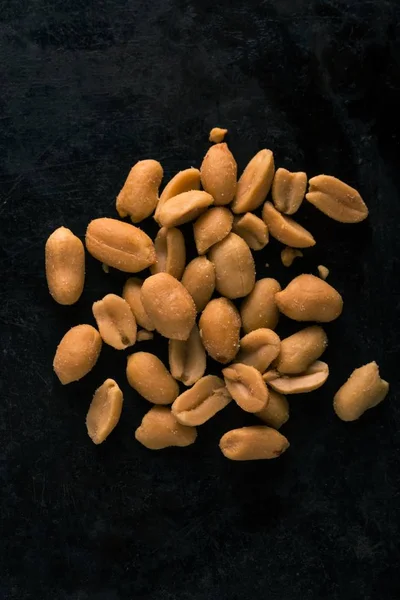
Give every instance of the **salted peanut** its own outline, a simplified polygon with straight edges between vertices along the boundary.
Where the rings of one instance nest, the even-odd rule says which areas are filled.
[[[282,340],[280,346],[280,353],[274,365],[277,370],[283,374],[297,374],[302,373],[323,354],[328,344],[328,339],[326,333],[320,326],[315,325],[306,328]]]
[[[58,378],[63,385],[79,380],[89,373],[96,363],[100,354],[102,344],[102,340],[98,331],[90,325],[85,324],[73,327],[64,335],[57,348],[53,363],[54,370]]]
[[[169,408],[162,406],[154,406],[144,417],[140,426],[136,429],[135,436],[136,440],[149,449],[154,450],[162,449],[173,446],[181,447],[185,447],[194,443],[197,436],[197,432],[195,428],[182,425],[176,419]]]
[[[271,150],[263,149],[256,154],[247,165],[238,182],[235,197],[231,207],[233,212],[237,214],[253,211],[263,203],[270,189],[275,171],[274,158]]]
[[[316,361],[302,373],[298,375],[280,375],[277,377],[269,380],[269,384],[272,389],[282,394],[296,394],[314,391],[323,385],[329,376],[329,368],[327,364],[321,361]]]
[[[160,334],[167,338],[181,340],[187,340],[194,326],[196,315],[196,308],[193,299],[185,287],[176,279],[167,273],[158,273],[147,278],[144,282],[141,289],[141,301],[155,328]]]
[[[295,248],[302,248],[314,246],[316,242],[311,233],[292,219],[284,215],[274,208],[271,202],[265,202],[262,213],[262,217],[268,228],[270,235],[282,243]]]
[[[214,264],[216,279],[216,288],[219,293],[227,298],[234,299],[246,296],[251,292],[255,284],[255,266],[252,254],[246,242],[239,236],[234,233],[230,233],[227,237],[213,246],[209,253],[209,259]]]
[[[275,300],[275,294],[281,290],[280,284],[274,278],[264,278],[257,281],[252,291],[243,301],[240,308],[243,330],[247,333],[260,328],[275,329],[279,319],[279,312]]]
[[[326,266],[322,265],[318,265],[317,269],[318,269],[319,276],[324,280],[326,280],[329,275],[330,271],[329,270]]]
[[[136,340],[137,328],[136,320],[132,312],[128,303],[122,298],[114,294],[108,294],[103,299],[93,303],[92,310],[101,336],[104,342],[116,349],[122,350],[135,344]]]
[[[154,325],[144,308],[141,298],[141,289],[143,284],[143,280],[139,278],[129,278],[126,282],[123,288],[122,296],[129,305],[138,325],[149,331],[154,330]]]
[[[188,340],[184,341],[180,340],[169,340],[169,365],[172,376],[183,383],[187,386],[191,386],[199,380],[204,374],[206,367],[206,353],[202,343],[199,331],[197,325],[194,326]]]
[[[215,127],[211,129],[209,136],[209,141],[213,143],[220,143],[224,141],[225,136],[228,132],[228,130],[223,128]]]
[[[237,165],[235,160],[226,143],[220,143],[210,147],[204,158],[200,169],[201,175],[201,182],[204,189],[207,192],[214,198],[214,203],[216,206],[229,204],[235,195],[237,183]]]
[[[151,215],[157,206],[158,200],[158,192],[163,176],[163,169],[160,163],[154,160],[144,160],[136,163],[132,168],[116,200],[116,208],[120,217],[124,217],[129,216],[133,223],[138,223]]]
[[[137,334],[136,341],[139,342],[144,341],[148,341],[153,339],[154,337],[154,335],[152,331],[149,331],[145,329],[142,329],[137,332]]]
[[[290,267],[295,259],[298,257],[303,257],[303,253],[299,250],[294,248],[286,247],[281,251],[281,258],[282,264],[286,267]]]
[[[197,251],[199,255],[205,254],[212,246],[225,238],[231,232],[233,221],[233,216],[231,211],[227,208],[219,206],[210,208],[204,213],[194,222],[193,227],[194,238]]]
[[[112,379],[107,379],[95,392],[86,417],[86,423],[88,434],[92,441],[97,445],[102,443],[109,435],[117,425],[121,415],[123,402],[123,394],[117,383]]]
[[[254,414],[268,425],[278,430],[282,425],[288,421],[289,417],[289,404],[285,396],[269,388],[269,400],[265,408]]]
[[[271,459],[279,457],[290,445],[286,437],[285,437],[275,429],[265,426],[250,426],[229,431],[220,438],[219,447],[226,458],[237,461],[241,461],[265,459]]]
[[[264,382],[269,384],[272,381],[280,377],[280,373],[276,370],[274,369],[270,369],[263,374],[263,378]]]
[[[279,355],[281,342],[279,337],[275,332],[270,329],[264,328],[260,328],[245,335],[240,341],[240,350],[236,358],[237,362],[252,366],[263,374],[269,366],[276,358]]]
[[[153,275],[157,273],[164,272],[168,273],[177,279],[181,278],[185,268],[186,258],[186,251],[184,237],[181,231],[175,227],[169,229],[162,227],[159,231],[154,242],[157,260],[150,268],[150,271]]]
[[[349,378],[338,391],[335,395],[333,404],[335,412],[340,419],[344,421],[353,421],[359,418],[365,411],[374,407],[384,400],[389,390],[389,383],[380,378],[378,363],[374,361],[352,371]]]
[[[158,223],[164,227],[175,227],[189,222],[195,219],[207,209],[214,201],[213,197],[205,191],[193,190],[192,191],[184,192],[166,200],[162,205],[158,213]]]
[[[85,258],[84,247],[80,239],[76,236],[68,229],[64,227],[58,227],[49,237],[45,246],[45,261],[46,275],[49,291],[54,300],[60,304],[65,305],[71,305],[77,302],[82,294],[85,277]]]
[[[86,233],[86,247],[89,253],[95,258],[105,264],[125,272],[136,273],[152,265],[156,260],[156,255],[153,243],[149,236],[140,229],[130,224],[113,219],[107,218],[101,218],[90,221]]]
[[[188,291],[194,300],[197,312],[201,312],[205,307],[209,301],[215,289],[215,269],[213,264],[204,256],[199,256],[191,261],[187,266],[182,277],[181,282]]]
[[[213,375],[208,375],[197,381],[194,386],[177,397],[172,406],[172,412],[178,421],[184,425],[194,426],[203,424],[230,403],[231,397],[222,379]]]
[[[267,245],[269,240],[268,229],[263,220],[249,212],[241,216],[235,217],[233,224],[233,232],[243,238],[250,248],[256,251],[262,249]]]
[[[268,402],[268,389],[263,379],[261,374],[258,370],[251,366],[240,363],[235,363],[225,368],[222,372],[228,391],[237,404],[245,411],[253,413],[258,412],[264,408]]]
[[[126,373],[129,384],[145,399],[155,404],[171,404],[179,394],[179,388],[177,383],[158,357],[153,354],[146,352],[135,352],[128,357]]]
[[[357,223],[367,218],[368,214],[368,209],[358,191],[348,185],[335,177],[326,175],[319,175],[309,180],[309,190],[306,196],[307,200],[326,215],[335,220],[344,223]]]
[[[200,171],[194,167],[178,172],[169,182],[164,189],[159,199],[154,216],[154,218],[158,223],[159,219],[159,213],[162,206],[167,200],[180,194],[194,190],[200,190]]]
[[[291,215],[297,212],[304,198],[307,185],[307,175],[303,172],[291,172],[283,168],[279,168],[276,172],[272,185],[272,196],[273,202],[277,210],[284,214]]]
[[[239,349],[239,339],[241,323],[239,313],[233,303],[225,298],[218,298],[210,301],[203,311],[199,321],[199,328],[203,344],[208,354],[215,360],[224,364],[232,361],[235,357]]]
[[[299,321],[306,321],[329,322],[334,320],[340,316],[343,308],[343,301],[341,295],[331,286],[321,279],[310,274],[302,274],[292,280],[285,289],[279,292],[275,296],[275,301],[281,313],[290,318]]]

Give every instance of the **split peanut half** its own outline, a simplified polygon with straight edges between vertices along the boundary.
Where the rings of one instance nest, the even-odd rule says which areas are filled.
[[[263,149],[256,154],[247,165],[239,180],[237,185],[236,194],[231,206],[233,213],[238,214],[253,211],[263,203],[270,189],[275,172],[274,159],[273,154],[271,150]]]
[[[212,207],[205,212],[194,222],[193,227],[194,238],[197,251],[199,255],[205,254],[212,246],[225,238],[231,232],[233,221],[233,214],[229,209],[221,206],[216,207]]]
[[[143,418],[141,425],[136,429],[135,436],[136,440],[149,449],[153,450],[157,450],[172,446],[183,447],[189,446],[195,442],[197,436],[197,432],[195,428],[185,426],[179,423],[168,407],[162,406],[154,406]]]
[[[316,242],[311,233],[291,218],[284,215],[277,210],[270,202],[265,202],[262,213],[262,217],[268,228],[270,235],[282,243],[294,248],[304,248],[314,246]]]
[[[122,298],[114,294],[108,294],[103,299],[98,301],[93,304],[92,309],[100,334],[104,342],[118,350],[122,350],[134,345],[136,341],[137,327],[135,318],[128,303]]]
[[[281,434],[275,429],[265,426],[250,426],[229,431],[221,437],[219,446],[225,457],[231,460],[241,461],[278,458],[290,445],[286,437]]]
[[[343,301],[341,295],[331,286],[323,280],[310,274],[302,274],[291,281],[286,288],[275,295],[275,301],[281,313],[294,320],[301,321],[331,322],[340,316],[343,308]]]
[[[227,389],[231,396],[240,407],[247,412],[255,413],[260,411],[265,408],[268,402],[268,390],[260,372],[251,366],[240,363],[235,363],[226,368],[222,371]]]
[[[234,233],[230,233],[226,238],[212,247],[208,255],[215,268],[216,284],[217,291],[222,295],[230,299],[234,299],[246,296],[251,292],[255,284],[255,266],[252,254],[246,242],[240,237]]]
[[[191,386],[197,382],[204,374],[206,367],[206,353],[202,343],[199,331],[195,324],[187,341],[170,339],[168,347],[169,351],[169,364],[171,373],[174,378],[180,381],[187,386]]]
[[[237,362],[252,366],[263,374],[269,366],[276,358],[279,354],[281,344],[279,336],[273,331],[265,328],[261,328],[253,331],[245,335],[240,341],[240,350],[236,358]]]
[[[143,284],[143,280],[139,278],[129,278],[124,285],[122,296],[129,305],[138,325],[151,332],[155,328],[143,305],[141,298],[141,289]]]
[[[86,425],[89,436],[96,445],[101,444],[109,435],[117,425],[121,416],[123,401],[123,395],[117,383],[112,379],[107,379],[95,392],[86,417]]]
[[[384,400],[389,390],[389,383],[380,378],[378,365],[374,362],[371,362],[353,371],[349,378],[338,391],[334,397],[334,409],[338,417],[344,421],[353,421],[359,418],[365,411],[374,407]]]
[[[207,209],[214,201],[213,197],[205,191],[196,190],[192,190],[170,198],[163,202],[158,213],[158,222],[161,226],[169,228],[185,224],[195,219]]]
[[[159,214],[162,206],[167,200],[180,194],[194,190],[200,190],[200,171],[194,168],[190,168],[179,172],[171,179],[164,189],[159,199],[154,215],[154,219],[159,223]]]
[[[272,196],[273,202],[277,210],[287,215],[292,215],[298,210],[304,198],[307,185],[307,175],[303,172],[291,172],[283,168],[280,168],[276,171],[272,186]]]
[[[213,375],[209,375],[202,378],[191,388],[177,397],[172,406],[172,412],[176,418],[181,424],[186,425],[195,426],[203,424],[229,404],[232,399],[222,379]]]
[[[154,242],[156,257],[156,262],[150,267],[150,271],[153,275],[157,273],[164,272],[168,273],[179,280],[182,276],[186,262],[186,252],[184,236],[180,230],[173,227],[169,229],[163,227],[158,232]]]
[[[274,379],[270,371],[267,379],[270,387],[274,390],[284,395],[305,393],[313,391],[322,386],[326,381],[329,375],[329,368],[327,364],[321,361],[316,361],[302,373],[297,375],[280,375],[276,370]]]
[[[269,399],[265,408],[254,414],[261,420],[271,427],[278,429],[289,420],[289,404],[285,396],[272,389],[268,389]]]
[[[241,216],[235,217],[233,224],[233,232],[242,237],[251,249],[257,251],[263,249],[268,244],[269,238],[267,226],[262,219],[253,214],[248,212]]]
[[[342,223],[357,223],[367,218],[368,214],[368,209],[358,191],[335,177],[326,175],[319,175],[309,180],[309,190],[306,195],[306,199],[317,208],[331,218]]]

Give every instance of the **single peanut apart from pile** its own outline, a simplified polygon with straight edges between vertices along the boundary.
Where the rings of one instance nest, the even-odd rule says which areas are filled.
[[[165,272],[171,275],[177,279],[181,278],[185,268],[186,260],[186,250],[184,237],[182,233],[179,229],[173,227],[169,229],[162,227],[157,234],[154,243],[156,255],[156,262],[150,266],[150,271],[153,275],[161,272]]]
[[[94,395],[87,414],[86,421],[87,430],[89,436],[95,444],[101,444],[109,435],[117,425],[121,415],[123,402],[123,395],[117,383],[112,379],[107,379],[96,391]]]
[[[147,352],[135,352],[128,357],[126,373],[129,384],[145,399],[154,404],[171,404],[179,394],[179,388],[178,384],[158,357],[151,353]]]
[[[84,247],[80,239],[76,236],[68,229],[64,227],[58,227],[49,237],[45,246],[45,257],[46,275],[49,291],[54,300],[60,304],[65,305],[72,305],[78,301],[83,291],[85,276],[85,258]]]
[[[117,211],[120,217],[124,217],[129,216],[133,223],[138,223],[151,215],[157,206],[158,200],[158,192],[163,176],[163,169],[160,163],[154,160],[144,160],[136,163],[132,168],[117,198],[116,203]]]
[[[218,127],[215,127],[211,129],[209,136],[209,141],[213,143],[222,143],[228,131],[227,129]]]
[[[182,285],[185,287],[192,297],[196,307],[197,312],[201,312],[205,307],[213,295],[215,288],[215,269],[213,264],[204,256],[199,256],[192,260],[186,267],[181,280]]]
[[[186,386],[191,386],[197,382],[204,374],[206,367],[206,354],[197,325],[195,324],[189,337],[186,341],[170,339],[168,347],[169,351],[169,364],[171,373],[175,380],[181,381]]]
[[[291,319],[299,321],[306,321],[329,322],[334,320],[340,316],[343,308],[343,301],[341,295],[331,286],[321,279],[310,274],[302,274],[291,281],[286,288],[275,295],[275,300],[280,312]]]
[[[203,376],[195,385],[177,397],[172,406],[172,412],[178,421],[184,425],[195,426],[203,424],[220,411],[231,402],[231,397],[222,379],[213,375]]]
[[[268,390],[260,372],[251,366],[240,363],[235,363],[226,368],[222,371],[227,389],[230,394],[235,401],[244,411],[254,413],[258,412],[265,408],[268,402]]]
[[[167,200],[180,194],[194,190],[200,190],[200,171],[194,168],[190,168],[179,172],[171,179],[164,189],[159,199],[154,215],[154,219],[159,223],[159,214],[163,205]]]
[[[235,194],[237,183],[237,165],[235,160],[226,143],[219,143],[210,147],[203,161],[200,169],[201,175],[201,182],[205,191],[209,193],[214,199],[214,203],[216,206],[229,204],[232,200]]]
[[[86,324],[73,327],[64,335],[57,348],[53,363],[54,370],[58,378],[63,385],[79,380],[89,373],[96,363],[100,354],[102,343],[102,339],[98,331],[93,326]]]
[[[255,251],[258,251],[262,249],[268,244],[269,240],[268,230],[267,226],[262,219],[253,214],[248,212],[241,216],[235,217],[233,224],[233,232],[242,237],[251,249]]]
[[[278,323],[279,317],[279,312],[275,298],[276,294],[281,291],[281,287],[278,281],[272,278],[264,278],[257,281],[256,282],[252,291],[242,302],[240,309],[243,329],[245,333],[262,328],[275,329]]]
[[[194,443],[197,436],[196,428],[183,425],[179,423],[169,408],[164,406],[154,406],[143,418],[141,425],[136,429],[135,436],[136,440],[149,449],[153,450],[157,450],[172,446],[185,447]]]
[[[136,341],[137,327],[135,318],[128,303],[122,298],[114,294],[108,294],[101,300],[94,303],[92,309],[100,334],[104,342],[118,350],[123,350],[130,346],[134,345]]]
[[[309,190],[306,195],[306,199],[317,208],[331,218],[342,223],[357,223],[367,218],[368,214],[368,209],[358,191],[337,178],[326,175],[319,175],[309,180]]]
[[[208,354],[215,360],[224,364],[231,362],[235,357],[239,349],[239,340],[241,324],[241,320],[238,311],[232,302],[226,298],[217,298],[210,301],[205,308],[202,313],[199,320],[199,329],[202,342]]]
[[[234,233],[230,233],[227,237],[212,247],[208,255],[215,268],[216,284],[217,291],[223,296],[230,299],[234,299],[246,296],[251,292],[255,284],[255,266],[252,254],[246,242],[240,237]]]
[[[221,437],[219,446],[225,457],[231,460],[240,461],[278,458],[290,445],[286,437],[279,433],[276,429],[265,426],[250,426],[229,431]]]
[[[199,255],[205,254],[213,245],[221,241],[231,232],[233,221],[233,214],[228,208],[220,206],[210,208],[205,212],[194,222],[193,227],[194,239],[197,251]]]
[[[365,411],[374,407],[384,400],[389,390],[389,383],[380,378],[379,368],[376,362],[371,362],[353,371],[349,378],[338,391],[335,395],[333,404],[335,412],[340,419],[344,421],[353,421],[358,419]]]

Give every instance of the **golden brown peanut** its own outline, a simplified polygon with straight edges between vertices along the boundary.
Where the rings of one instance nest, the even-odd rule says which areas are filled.
[[[265,426],[250,426],[229,431],[222,436],[219,445],[221,450],[225,457],[231,460],[240,461],[278,458],[290,445],[286,437],[279,433],[276,429]]]
[[[218,298],[212,300],[208,303],[201,316],[199,322],[200,333],[204,347],[209,355],[215,360],[224,364],[232,361],[235,357],[239,348],[239,339],[241,323],[240,317],[236,308],[232,302],[225,298]]]
[[[282,264],[286,267],[290,267],[295,259],[295,258],[299,257],[303,257],[303,254],[300,250],[288,247],[285,247],[281,252],[281,258]]]
[[[158,213],[158,222],[161,226],[169,228],[178,226],[189,222],[195,219],[207,209],[214,201],[213,197],[205,191],[192,190],[178,195],[168,199],[163,203]]]
[[[261,374],[258,370],[251,366],[240,363],[235,363],[222,370],[226,386],[231,396],[240,407],[247,412],[255,413],[260,411],[267,406],[268,400],[268,389],[263,379]]]
[[[181,282],[191,295],[195,303],[197,311],[201,312],[205,307],[209,301],[215,289],[215,272],[214,265],[204,256],[199,256],[191,261],[187,266],[182,277]]]
[[[149,277],[144,282],[141,289],[141,301],[155,328],[162,336],[172,339],[183,340],[187,340],[194,326],[196,315],[196,308],[193,299],[185,287],[177,280],[167,273],[159,273]]]
[[[276,370],[274,369],[270,369],[263,374],[263,378],[264,382],[269,384],[272,381],[280,377],[280,373]]]
[[[88,226],[86,234],[86,246],[88,251],[93,257],[107,265],[125,272],[136,273],[148,267],[156,261],[156,255],[153,243],[149,236],[140,229],[130,224],[113,219],[107,218],[100,218],[91,221]]]
[[[268,425],[278,430],[289,418],[289,405],[287,399],[281,394],[269,388],[269,400],[265,408],[254,414]]]
[[[240,363],[252,366],[263,374],[269,366],[276,358],[279,355],[281,342],[279,336],[272,330],[265,328],[260,328],[245,335],[240,341],[240,350],[235,360]]]
[[[235,217],[233,225],[233,232],[243,238],[250,248],[256,251],[264,248],[267,244],[269,240],[268,229],[263,220],[249,212],[241,216]]]
[[[53,363],[54,370],[58,378],[63,385],[79,380],[89,373],[96,363],[100,353],[102,345],[102,340],[98,331],[90,325],[85,324],[73,327],[64,335],[57,348]]]
[[[206,354],[202,343],[197,325],[195,324],[187,341],[169,339],[169,364],[171,373],[174,378],[182,382],[186,386],[191,386],[199,380],[204,374],[206,367]]]
[[[237,165],[235,160],[226,143],[220,143],[210,147],[203,160],[200,171],[201,173],[201,182],[205,191],[209,193],[214,199],[215,206],[229,204],[232,200],[235,194],[237,182]]]
[[[209,136],[209,141],[213,143],[220,143],[224,141],[225,136],[228,132],[228,130],[223,128],[215,127],[211,129]]]
[[[177,383],[158,357],[153,354],[146,352],[135,352],[128,357],[126,373],[129,384],[145,399],[155,404],[171,404],[179,394],[179,388]]]
[[[200,216],[193,225],[194,237],[197,251],[199,255],[205,254],[213,245],[222,240],[229,234],[232,228],[233,220],[233,215],[229,209],[224,207],[219,206],[217,207],[212,207]]]
[[[93,303],[92,310],[101,336],[104,342],[116,349],[122,350],[135,344],[136,340],[137,328],[136,321],[128,303],[122,298],[114,294],[108,294],[103,299]]]
[[[232,204],[232,211],[237,214],[253,211],[263,203],[270,189],[275,170],[273,153],[269,150],[263,149],[256,154],[247,165],[238,182],[237,186],[236,195]]]
[[[116,200],[116,208],[120,217],[124,217],[129,216],[133,223],[138,223],[151,215],[157,206],[158,200],[158,191],[163,175],[163,169],[160,163],[154,160],[144,160],[136,163],[132,168]]]
[[[141,289],[143,284],[143,280],[139,278],[129,278],[124,285],[122,296],[129,305],[138,325],[150,331],[154,330],[154,325],[144,308],[141,299]]]
[[[279,319],[279,311],[276,304],[275,298],[275,294],[281,290],[281,286],[275,279],[269,278],[265,278],[257,281],[252,291],[243,301],[240,308],[243,330],[247,333],[260,328],[275,329]]]
[[[190,168],[179,172],[171,179],[164,189],[161,195],[153,218],[159,223],[159,213],[162,206],[167,200],[182,193],[200,189],[200,171],[195,168]]]
[[[329,376],[329,368],[327,364],[321,361],[316,361],[301,374],[291,376],[285,375],[279,375],[273,379],[269,379],[269,384],[272,389],[282,394],[296,394],[314,391],[323,385]]]
[[[216,279],[216,288],[219,293],[227,298],[234,299],[246,296],[251,292],[255,284],[255,268],[253,256],[246,242],[240,237],[234,233],[230,233],[227,237],[213,246],[209,253],[209,259],[214,264]]]
[[[343,308],[343,301],[341,295],[331,286],[321,279],[310,274],[302,274],[291,281],[285,289],[275,295],[275,300],[280,312],[292,319],[299,321],[306,321],[329,322],[334,320],[340,316]]]
[[[324,280],[326,280],[329,275],[330,271],[329,270],[326,266],[322,265],[318,265],[318,272],[320,277]]]
[[[276,171],[272,186],[272,196],[273,202],[277,210],[287,215],[292,215],[298,210],[304,198],[307,185],[307,175],[303,172],[291,172],[283,168],[280,168]]]
[[[157,273],[164,272],[168,273],[177,279],[181,278],[185,268],[186,258],[186,251],[184,237],[181,231],[176,228],[172,228],[168,229],[164,227],[159,230],[154,242],[157,260],[150,268],[150,271],[153,275]]]
[[[101,444],[109,435],[117,425],[121,415],[123,402],[123,395],[117,383],[112,379],[107,379],[95,392],[86,417],[86,423],[88,434],[92,441],[96,444]]]
[[[336,178],[328,175],[319,175],[309,180],[309,190],[306,196],[307,200],[326,215],[335,220],[344,223],[357,223],[367,218],[368,214],[368,209],[358,191]]]
[[[384,400],[389,390],[389,383],[380,378],[378,363],[374,361],[354,370],[347,381],[345,382],[335,395],[333,404],[335,412],[340,419],[344,421],[353,421],[359,418],[365,411],[374,407]]]
[[[302,373],[323,354],[328,345],[328,341],[326,333],[320,326],[315,325],[306,328],[288,337],[281,341],[279,356],[275,362],[275,368],[282,374],[286,374],[290,375]]]
[[[218,377],[212,375],[208,375],[197,381],[194,386],[177,397],[172,406],[172,412],[178,421],[184,425],[194,426],[203,424],[230,403],[231,397],[227,389],[223,380]]]
[[[157,450],[172,446],[185,447],[194,443],[197,436],[197,432],[195,428],[185,426],[179,423],[168,407],[162,406],[154,406],[144,417],[140,426],[136,429],[135,436],[136,440],[149,449],[153,450]]]
[[[142,329],[137,332],[137,336],[136,341],[138,342],[145,341],[149,341],[153,339],[154,337],[154,335],[152,331],[149,331],[145,329]]]
[[[303,227],[296,222],[291,218],[284,215],[275,209],[271,202],[265,202],[262,213],[262,217],[268,228],[270,235],[282,243],[295,248],[304,248],[314,246],[316,242],[313,236]]]
[[[60,304],[65,305],[71,305],[78,301],[82,293],[85,279],[85,258],[84,247],[80,239],[76,236],[68,229],[64,227],[58,227],[49,237],[45,246],[45,255],[46,275],[49,291],[54,300]]]

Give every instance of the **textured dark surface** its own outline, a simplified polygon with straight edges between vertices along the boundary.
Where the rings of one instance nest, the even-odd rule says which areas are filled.
[[[0,291],[1,399],[0,403],[1,557],[0,597],[5,599],[102,600],[225,600],[263,598],[285,600],[342,599],[367,600],[399,598],[399,527],[400,420],[399,395],[399,123],[399,3],[385,0],[246,2],[241,9],[205,1],[54,0],[8,1],[2,5],[0,32],[0,195]],[[241,169],[260,147],[273,148],[278,166],[337,175],[359,189],[370,208],[369,221],[352,227],[336,224],[309,206],[302,208],[298,219],[313,231],[318,245],[287,271],[279,263],[279,245],[273,242],[257,257],[258,276],[275,275],[283,284],[302,270],[314,272],[320,262],[332,269],[329,281],[343,293],[346,311],[338,322],[328,326],[331,377],[321,391],[291,400],[292,417],[284,429],[292,448],[278,461],[230,464],[218,451],[218,437],[232,426],[253,422],[232,405],[199,430],[199,441],[190,448],[151,453],[134,441],[133,434],[148,406],[125,384],[125,355],[105,347],[97,367],[84,381],[63,388],[52,374],[51,360],[59,339],[72,324],[92,322],[91,303],[110,290],[120,293],[123,277],[115,272],[106,275],[92,258],[87,259],[87,283],[81,301],[72,308],[57,306],[47,293],[43,267],[43,243],[56,226],[66,225],[83,238],[89,218],[115,214],[114,200],[132,164],[140,158],[158,158],[165,168],[165,181],[182,168],[199,165],[208,145],[208,130],[216,124],[230,128],[229,143]],[[388,400],[354,424],[341,423],[333,414],[331,397],[353,369],[375,358],[392,387]],[[102,447],[91,445],[83,423],[91,395],[106,376],[116,377],[126,394],[121,424]],[[140,347],[165,352],[165,342],[159,338]],[[281,332],[294,330],[284,321]]]

